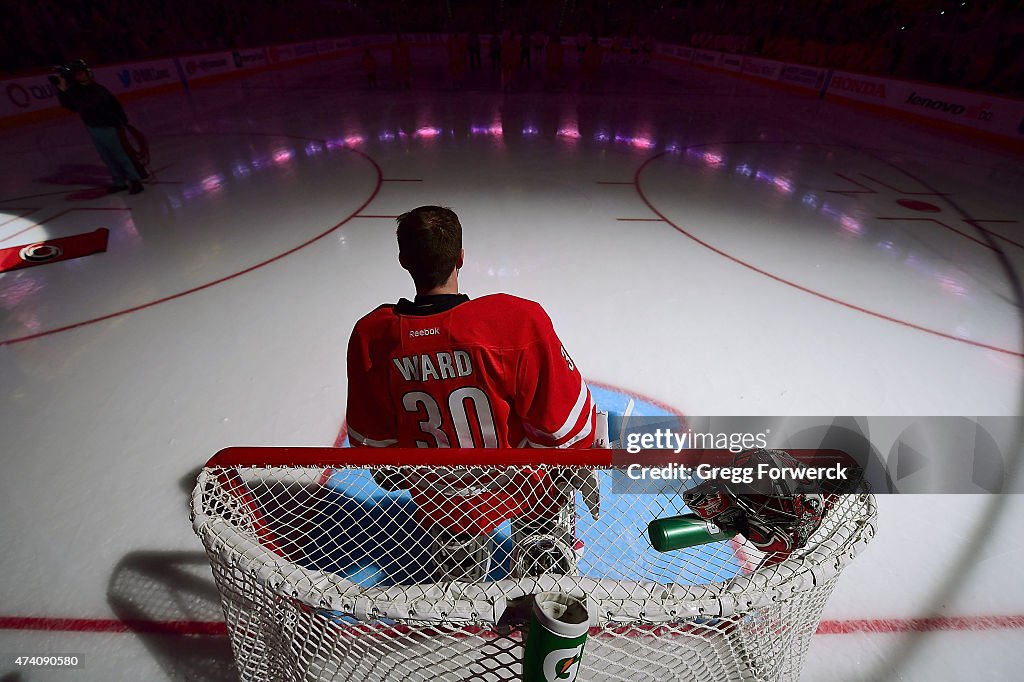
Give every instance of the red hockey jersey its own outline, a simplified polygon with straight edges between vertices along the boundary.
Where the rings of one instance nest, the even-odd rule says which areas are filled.
[[[554,332],[551,321],[538,303],[505,294],[495,294],[472,300],[456,296],[418,297],[416,305],[407,301],[379,307],[356,323],[348,348],[348,392],[347,423],[353,447],[522,447],[587,448],[593,444],[595,408],[586,382]],[[447,299],[447,305],[435,307],[419,305],[422,299]]]

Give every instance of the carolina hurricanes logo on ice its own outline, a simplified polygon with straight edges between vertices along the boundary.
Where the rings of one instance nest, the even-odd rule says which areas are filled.
[[[59,257],[63,254],[63,250],[59,247],[55,245],[42,243],[38,243],[23,247],[19,253],[20,258],[24,261],[39,263],[54,259]]]

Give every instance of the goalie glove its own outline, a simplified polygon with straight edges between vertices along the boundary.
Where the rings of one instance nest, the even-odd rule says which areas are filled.
[[[740,484],[729,481],[706,481],[683,494],[684,501],[693,512],[724,529],[741,534],[757,549],[769,554],[768,563],[776,563],[783,560],[796,550],[805,546],[811,536],[819,527],[828,509],[825,497],[819,493],[806,491],[798,484],[784,479],[767,481],[756,480],[751,484]],[[783,451],[756,450],[738,454],[732,465],[756,470],[758,464],[764,463],[774,467],[798,468],[802,466],[798,461]]]
[[[596,470],[584,468],[564,468],[553,471],[553,477],[556,487],[565,501],[574,499],[575,491],[579,490],[590,514],[593,519],[598,520],[600,513],[600,480]]]
[[[372,472],[372,476],[375,482],[383,489],[390,492],[408,487],[406,481],[405,477],[398,468],[392,467],[383,467]]]

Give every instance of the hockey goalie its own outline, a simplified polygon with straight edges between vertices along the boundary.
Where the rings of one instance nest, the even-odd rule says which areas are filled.
[[[353,447],[496,448],[588,448],[595,445],[599,416],[585,381],[556,334],[544,309],[535,302],[501,293],[473,299],[459,292],[458,276],[464,262],[461,225],[453,210],[424,205],[398,217],[399,264],[414,278],[416,297],[378,307],[356,323],[348,347],[348,382],[347,423]],[[577,470],[468,468],[440,470],[382,469],[374,477],[384,489],[408,489],[416,506],[416,521],[431,534],[435,582],[484,580],[491,567],[491,533],[508,520],[512,528],[511,573],[516,576],[574,572],[582,544],[575,537],[575,490],[582,490],[591,514],[598,514],[599,496],[596,474]]]

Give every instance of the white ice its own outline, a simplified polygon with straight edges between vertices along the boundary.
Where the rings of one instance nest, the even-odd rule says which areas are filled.
[[[72,117],[3,131],[0,155],[0,248],[109,227],[106,253],[0,275],[0,520],[0,655],[0,680],[230,679],[230,654],[225,637],[28,630],[12,618],[208,622],[221,617],[205,557],[188,521],[186,501],[197,467],[225,445],[333,445],[345,414],[345,345],[354,321],[376,305],[412,294],[407,275],[397,266],[393,216],[421,204],[451,205],[464,223],[467,264],[460,282],[471,296],[500,290],[541,301],[588,378],[657,399],[689,415],[1019,415],[1022,385],[1020,305],[993,243],[1017,270],[1024,260],[1022,156],[990,145],[691,68],[613,69],[598,93],[542,93],[534,80],[505,97],[481,74],[461,93],[447,89],[440,68],[421,59],[412,91],[362,89],[356,59],[348,57],[125,103],[133,121],[149,135],[157,182],[140,195],[97,196],[93,189],[108,182],[80,123]],[[1018,577],[1024,504],[1018,496],[882,496],[879,537],[842,577],[825,620],[922,631],[816,635],[804,680],[889,680],[1018,679],[1024,656],[1024,587]],[[11,653],[82,653],[86,666],[71,673],[17,668]],[[991,616],[1009,616],[992,629],[976,629]],[[927,202],[930,212],[908,208],[900,199]]]

